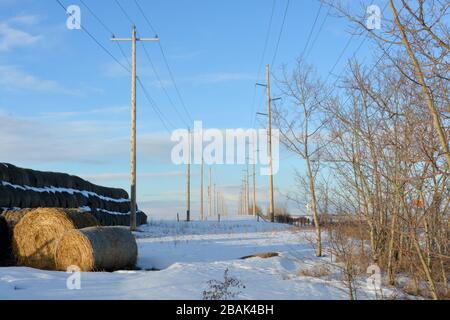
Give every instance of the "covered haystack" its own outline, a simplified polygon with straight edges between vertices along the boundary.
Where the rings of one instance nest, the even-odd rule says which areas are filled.
[[[8,226],[6,220],[3,216],[0,216],[0,266],[4,265],[4,264],[7,259],[9,255],[9,231]]]
[[[111,271],[133,268],[135,266],[137,258],[137,246],[135,238],[128,228],[122,227],[94,227],[78,230],[70,230],[66,232],[59,242],[56,252],[55,257],[57,269],[65,272],[69,266],[77,266],[83,271],[100,271],[104,270]]]
[[[58,242],[66,231],[79,228],[83,228],[93,226],[98,226],[98,222],[93,216],[88,213],[82,213],[77,210],[71,209],[45,208],[39,208],[33,210],[24,216],[17,224],[14,229],[12,240],[13,248],[13,253],[18,264],[21,265],[41,269],[55,270],[55,261],[54,256]]]

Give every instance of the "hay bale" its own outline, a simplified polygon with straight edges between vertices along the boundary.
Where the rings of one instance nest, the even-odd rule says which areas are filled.
[[[32,209],[23,209],[19,210],[12,210],[4,212],[2,215],[5,219],[10,229],[13,230],[14,228],[25,215],[34,210]]]
[[[15,265],[15,260],[12,249],[12,237],[15,227],[20,220],[27,214],[33,210],[31,209],[21,209],[23,210],[9,211],[5,211],[0,217],[6,224],[6,231],[3,230],[4,226],[0,226],[0,265],[2,260],[3,265]],[[6,235],[6,238],[3,237]],[[0,220],[0,224],[2,223]]]
[[[93,226],[98,226],[96,219],[89,214],[80,212],[72,209],[44,208],[39,208],[33,210],[25,215],[17,224],[14,229],[12,240],[13,248],[13,253],[19,265],[42,269],[55,270],[55,264],[54,256],[58,241],[66,231],[79,228],[83,228]]]
[[[132,268],[135,266],[137,258],[137,246],[135,238],[128,228],[122,227],[92,227],[79,230],[70,230],[65,233],[59,242],[56,251],[55,257],[57,269],[65,272],[69,266],[78,266],[81,271],[112,271]]]
[[[4,207],[7,208],[11,207],[12,189],[9,187],[3,186],[1,183],[0,186],[0,207]]]

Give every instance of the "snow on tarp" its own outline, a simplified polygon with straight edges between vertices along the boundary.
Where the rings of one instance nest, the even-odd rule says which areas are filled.
[[[125,190],[116,188],[105,187],[93,184],[79,177],[63,173],[34,171],[36,170],[20,168],[10,164],[0,163],[0,199],[0,208],[7,208],[9,211],[12,208],[29,208],[48,207],[73,208],[75,209],[82,208],[93,213],[102,224],[107,225],[129,225],[131,207],[131,203],[128,194]],[[145,224],[147,220],[147,216],[142,212],[137,210],[137,224]]]
[[[72,195],[76,193],[81,194],[87,198],[91,196],[96,197],[102,200],[107,201],[115,202],[119,203],[130,202],[130,200],[122,198],[123,199],[116,199],[99,195],[94,192],[83,190],[79,190],[67,188],[54,187],[54,186],[39,188],[25,185],[21,186],[22,185],[16,185],[5,181],[1,181],[1,185],[11,187],[15,189],[19,189],[25,191],[31,191],[43,193],[43,192],[60,193],[67,193]]]

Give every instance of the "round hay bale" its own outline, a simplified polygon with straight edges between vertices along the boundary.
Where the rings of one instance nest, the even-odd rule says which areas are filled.
[[[34,171],[34,176],[36,180],[36,183],[35,187],[42,188],[46,186],[47,186],[45,182],[44,176],[43,172],[38,171]]]
[[[47,186],[56,187],[57,185],[58,176],[56,173],[52,172],[44,172],[44,179],[46,183]]]
[[[93,210],[94,208],[96,209],[100,208],[101,202],[101,201],[98,197],[94,196],[89,196],[88,201],[88,206],[92,208]]]
[[[101,213],[95,210],[92,213],[92,214],[102,226],[106,226],[107,224],[106,225],[106,220],[104,214]]]
[[[58,203],[60,208],[67,208],[67,202],[66,193],[56,192],[55,194],[58,200],[57,203]]]
[[[27,214],[33,210],[28,208],[27,209],[15,210],[7,211],[2,214],[2,215],[5,219],[10,229],[11,230],[15,229],[14,228],[21,219]]]
[[[2,207],[9,208],[11,205],[12,193],[12,189],[1,184],[0,185],[0,207]]]
[[[2,238],[0,241],[0,251],[3,252],[3,259],[4,265],[15,265],[15,258],[13,254],[12,247],[12,237],[14,230],[14,228],[21,219],[27,214],[33,210],[31,209],[20,209],[22,210],[8,211],[4,212],[0,217],[6,223],[7,229],[7,233],[6,243],[2,234],[4,235],[3,231],[0,231],[0,238]],[[0,229],[4,229],[1,227],[0,225]]]
[[[45,192],[41,194],[44,200],[45,204],[46,205],[41,207],[60,207],[58,204],[57,198],[53,192]]]
[[[74,194],[67,194],[66,192],[67,196],[67,204],[68,208],[78,208],[77,203],[77,202],[76,198]]]
[[[34,178],[32,173],[30,169],[21,169],[21,170],[23,173],[23,185],[28,186],[32,186],[33,184]]]
[[[55,265],[54,256],[57,244],[62,235],[69,230],[94,226],[98,226],[96,219],[89,214],[80,212],[76,210],[52,208],[39,208],[33,210],[25,215],[17,224],[14,229],[12,241],[13,243],[13,252],[17,260],[18,264],[39,269],[55,270]]]
[[[33,191],[28,190],[26,191],[22,191],[21,196],[20,206],[18,207],[23,208],[31,208],[32,195]]]
[[[31,197],[30,204],[29,208],[38,208],[40,205],[40,199],[41,193],[33,191],[31,191],[30,196]]]
[[[57,269],[65,272],[69,266],[78,266],[80,270],[85,272],[94,271],[113,271],[133,268],[136,263],[138,250],[135,238],[128,228],[122,227],[92,227],[79,230],[70,230],[65,233],[59,242],[56,251],[55,257]]]
[[[60,188],[69,188],[69,183],[70,175],[62,173],[55,173],[54,175],[55,179],[54,186]]]
[[[8,181],[7,180],[9,176],[9,165],[5,163],[0,163],[0,180],[4,181]]]
[[[46,208],[44,207],[49,207],[47,206],[48,196],[49,196],[48,192],[42,192],[41,194],[40,192],[39,203],[39,207]]]
[[[36,175],[36,171],[29,169],[25,169],[28,175],[29,179],[29,186],[37,187],[38,185],[38,181]]]
[[[11,190],[11,199],[10,206],[8,207],[15,208],[20,208],[23,190],[18,189],[14,189],[10,188]]]
[[[80,193],[74,193],[74,196],[76,200],[76,207],[83,207],[88,205],[88,200],[85,196]]]
[[[74,176],[72,175],[67,175],[66,180],[67,178],[66,183],[66,188],[72,189],[76,189],[76,185],[75,183]]]
[[[6,181],[13,184],[19,185],[23,185],[23,171],[22,171],[18,168],[14,166],[9,166],[8,175],[6,178]]]

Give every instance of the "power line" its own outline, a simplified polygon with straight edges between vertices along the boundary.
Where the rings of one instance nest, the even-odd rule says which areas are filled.
[[[264,46],[263,51],[260,62],[258,68],[257,76],[258,78],[260,73],[264,62],[264,58],[266,53],[269,40],[270,36],[270,33],[272,25],[275,8],[276,4],[276,0],[273,0],[269,22],[268,27],[266,34]]]
[[[119,65],[125,70],[129,73],[131,73],[131,70],[130,70],[117,59],[111,52],[94,37],[84,26],[80,26],[81,30],[83,30],[99,47],[106,53]],[[62,4],[60,0],[55,0],[61,7],[67,14],[67,8]]]
[[[273,0],[270,17],[269,20],[268,28],[266,34],[263,51],[258,68],[256,77],[256,81],[258,81],[262,66],[263,66],[264,61],[270,36],[270,32],[272,27],[273,18],[276,4],[276,0]],[[254,89],[252,101],[251,125],[252,129],[254,127],[255,113],[256,94],[257,90],[255,85]]]
[[[281,39],[283,33],[287,15],[289,9],[290,1],[291,0],[287,0],[286,7],[284,13],[282,22],[276,45],[273,57],[271,63],[272,66],[274,66],[277,56],[280,43]],[[254,124],[254,122],[256,115],[255,113],[253,122]]]
[[[317,11],[315,19],[309,33],[308,37],[301,55],[301,59],[302,59],[308,47],[313,33],[319,17],[323,6],[323,2],[320,2],[320,5],[318,11]]]
[[[79,0],[83,6],[85,6],[90,13],[102,26],[110,35],[113,35],[114,33],[91,9],[83,0]]]
[[[147,17],[144,12],[144,11],[140,5],[137,0],[134,0],[135,3],[141,13],[149,26],[152,31],[156,34],[157,34],[157,33],[154,27],[153,26],[153,25]]]
[[[144,43],[141,43],[146,57],[149,62],[152,69],[162,89],[174,110],[183,123],[187,126],[189,126],[187,122],[182,118],[180,113],[170,97],[161,79],[146,47]],[[118,0],[115,0],[115,2],[129,22],[133,25],[135,25],[134,21],[123,7]],[[163,114],[159,108],[157,113],[160,118],[163,118]],[[144,91],[145,95],[150,97],[147,90]],[[152,98],[153,104],[150,100],[151,105],[157,105]],[[142,81],[140,84],[143,87]]]
[[[81,4],[86,7],[89,12],[97,21],[110,35],[114,36],[114,32],[100,19],[98,15],[96,15],[94,11],[83,1],[85,0],[80,0]],[[131,70],[131,63],[125,53],[120,43],[121,42],[115,42],[115,43],[118,47],[121,53],[128,65]]]
[[[278,51],[281,38],[282,34],[283,33],[286,19],[290,3],[290,0],[287,0],[287,2],[285,10],[281,27],[278,37],[278,38],[274,54],[271,64],[273,66],[274,66],[276,59]]]
[[[160,40],[158,44],[160,50],[163,58],[164,63],[167,69],[172,82],[177,94],[179,100],[190,122],[193,122],[192,118],[190,114],[179,89],[173,73],[171,68],[169,64],[163,47]],[[139,3],[137,0],[134,0],[135,3],[138,9],[143,16],[146,22],[150,28],[155,34],[157,32],[156,31],[152,24]]]
[[[139,77],[137,77],[137,81],[141,87],[143,91],[146,98],[150,104],[150,105],[160,120],[162,124],[170,135],[170,130],[167,124],[171,124],[169,120],[164,120],[164,116],[158,107],[155,101],[152,99],[143,85]],[[100,48],[104,51],[119,65],[131,75],[131,70],[124,65],[104,46],[82,25],[81,28]],[[63,10],[67,13],[67,9],[60,0],[55,0]],[[106,30],[111,31],[102,21],[101,24],[105,27]],[[98,18],[99,17],[94,14],[97,18],[99,22],[102,20]],[[93,13],[90,9],[89,11]],[[122,49],[123,54],[125,54]],[[172,124],[173,129],[174,128]]]
[[[144,93],[144,95],[152,108],[169,134],[171,134],[171,129],[170,131],[169,126],[173,129],[177,128],[164,116],[164,115],[159,108],[155,102],[151,97],[139,77],[137,77],[137,81],[141,88]]]
[[[170,104],[182,122],[188,127],[189,125],[182,116],[178,109],[171,98],[162,80],[159,75],[155,66],[147,50],[146,46],[142,42],[142,47],[147,58],[158,81]]]
[[[331,9],[332,7],[330,6],[328,11],[325,16],[314,39],[305,57],[303,58],[306,60],[311,52],[320,35],[327,20],[330,16]]]
[[[118,0],[114,0],[117,5],[120,9],[129,22],[133,25],[135,25],[134,21],[131,18],[128,14],[124,9]]]

